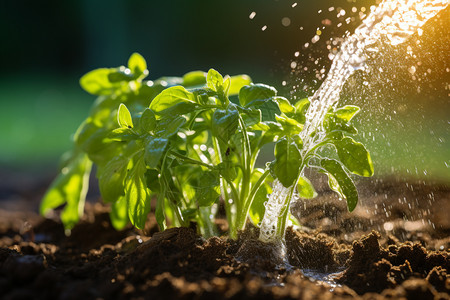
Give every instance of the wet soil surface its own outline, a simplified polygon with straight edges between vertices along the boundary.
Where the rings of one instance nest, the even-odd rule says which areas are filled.
[[[71,236],[66,237],[62,226],[57,220],[43,219],[36,214],[33,204],[23,205],[25,200],[15,199],[19,208],[15,209],[7,197],[0,199],[0,246],[0,298],[7,299],[360,299],[450,299],[450,226],[449,222],[450,204],[450,189],[444,185],[407,184],[403,182],[390,181],[377,185],[375,192],[362,189],[363,204],[354,212],[348,214],[344,202],[337,199],[328,190],[318,191],[321,196],[315,199],[297,203],[291,208],[304,226],[300,228],[289,228],[286,234],[286,245],[266,246],[257,241],[258,229],[251,226],[236,240],[230,240],[225,237],[202,238],[191,228],[172,228],[159,233],[152,215],[144,232],[129,227],[119,232],[115,231],[109,222],[108,207],[98,204],[87,204],[85,217],[73,230]],[[279,256],[280,251],[286,251],[285,259]]]

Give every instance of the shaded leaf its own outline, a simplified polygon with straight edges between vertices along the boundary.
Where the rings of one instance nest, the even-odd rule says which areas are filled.
[[[156,126],[156,117],[154,113],[151,109],[147,108],[146,108],[142,114],[139,121],[139,127],[142,132],[147,133],[148,133],[154,130]]]
[[[180,129],[186,123],[186,119],[184,117],[180,116],[176,116],[176,117],[160,119],[155,129],[155,135],[159,137],[168,138],[176,134]]]
[[[145,162],[149,168],[156,168],[161,160],[161,159],[166,151],[169,143],[168,139],[162,138],[156,138],[151,136],[146,139],[145,152],[144,159],[145,157]]]
[[[134,80],[135,78],[135,76],[131,73],[130,69],[129,69],[122,66],[118,68],[111,70],[111,71],[108,75],[108,80],[112,83],[128,82]]]
[[[241,106],[256,106],[260,105],[277,94],[277,90],[270,86],[263,84],[249,84],[251,85],[244,86],[240,89],[239,94],[239,99]]]
[[[127,166],[129,161],[127,157],[123,156],[116,156],[105,165],[103,166],[98,166],[97,176],[99,181],[99,187],[102,197],[105,202],[113,202],[117,201],[120,197],[124,195],[124,182],[127,172]]]
[[[275,148],[275,161],[271,163],[271,170],[277,179],[286,187],[290,187],[297,179],[302,160],[300,153],[296,145],[292,142],[288,142],[288,139],[283,138],[276,143]]]
[[[125,183],[125,197],[127,202],[128,212],[128,216],[132,224],[139,229],[143,229],[150,209],[150,198],[149,191],[146,186],[146,181],[145,177],[146,167],[142,155],[137,155],[139,156],[134,158],[130,166],[131,168],[127,176]]]
[[[232,135],[236,132],[238,126],[239,120],[239,112],[234,108],[229,106],[229,108],[225,110],[217,109],[214,112],[212,119],[212,131],[213,135],[220,139],[222,142],[227,143]]]
[[[338,193],[341,197],[346,199],[349,211],[353,211],[357,205],[358,199],[358,193],[356,188],[352,180],[345,171],[339,162],[335,160],[331,159],[321,159],[321,165],[326,171],[329,178],[329,184],[331,189]]]
[[[197,186],[195,188],[196,195],[196,199],[198,206],[209,206],[213,204],[217,200],[220,195],[220,191],[219,184],[220,186],[219,173],[216,171],[203,171],[199,178]]]
[[[151,191],[155,193],[159,193],[161,192],[161,188],[159,180],[159,171],[158,171],[154,169],[148,169],[145,174],[147,186]]]
[[[219,172],[220,175],[230,181],[233,181],[236,177],[237,176],[236,167],[229,159],[225,159],[224,161],[217,165],[217,167],[216,167]]]
[[[240,110],[242,118],[246,127],[250,127],[252,126],[260,123],[262,119],[261,118],[261,112],[259,109],[251,108],[247,108],[239,107],[238,109]]]

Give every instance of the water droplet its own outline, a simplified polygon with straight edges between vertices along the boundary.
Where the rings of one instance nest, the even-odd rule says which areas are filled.
[[[287,27],[288,26],[292,23],[291,22],[290,18],[286,17],[282,18],[281,22],[283,26]]]

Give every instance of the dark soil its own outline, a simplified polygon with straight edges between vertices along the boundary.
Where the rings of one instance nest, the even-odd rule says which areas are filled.
[[[129,227],[117,233],[109,223],[108,208],[99,204],[87,204],[85,216],[69,237],[65,237],[62,225],[56,220],[44,220],[35,213],[33,204],[16,209],[6,197],[0,200],[0,215],[0,299],[252,299],[450,299],[450,241],[449,202],[450,190],[444,185],[433,186],[417,184],[412,189],[399,181],[376,185],[376,192],[362,192],[363,204],[353,213],[348,213],[343,202],[336,199],[327,190],[319,191],[321,197],[296,204],[292,210],[306,226],[299,229],[290,228],[286,233],[285,262],[278,254],[280,250],[260,244],[256,239],[259,230],[251,226],[235,241],[224,237],[202,238],[191,228],[172,228],[159,233],[152,215],[144,232]],[[433,196],[430,205],[430,192]]]

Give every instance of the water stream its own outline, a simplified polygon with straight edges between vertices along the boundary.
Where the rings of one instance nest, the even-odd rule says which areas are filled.
[[[322,120],[329,108],[337,104],[343,86],[349,77],[356,71],[365,69],[365,63],[369,56],[370,52],[378,52],[380,43],[386,42],[394,46],[404,42],[431,18],[448,5],[450,0],[385,0],[375,8],[355,31],[352,35],[348,36],[341,45],[340,50],[334,58],[330,69],[325,80],[310,99],[311,105],[306,115],[306,121],[303,130],[300,134],[303,144],[302,154],[306,153],[313,147],[322,141],[325,135],[322,126]],[[280,239],[277,235],[277,219],[283,212],[290,201],[285,201],[286,197],[294,186],[286,188],[276,180],[273,191],[268,200],[264,217],[261,224],[260,240],[268,242]],[[318,132],[314,136],[310,136],[314,131]]]

